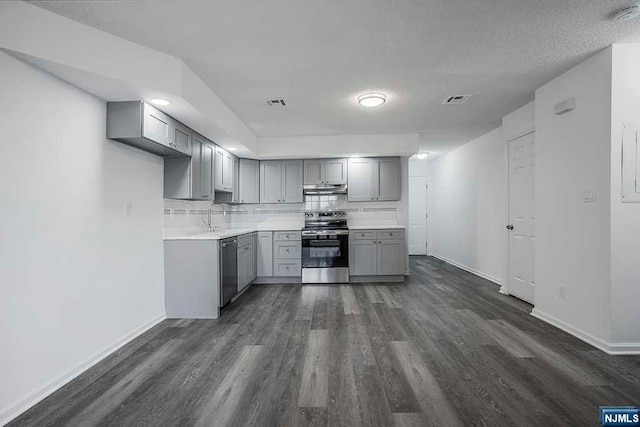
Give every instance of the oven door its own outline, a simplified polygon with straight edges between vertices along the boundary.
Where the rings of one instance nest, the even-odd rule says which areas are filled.
[[[348,232],[303,232],[302,237],[302,268],[320,268],[343,267],[348,267]]]

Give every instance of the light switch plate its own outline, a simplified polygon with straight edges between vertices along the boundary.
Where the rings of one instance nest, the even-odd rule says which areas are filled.
[[[597,200],[596,192],[594,188],[588,187],[584,189],[583,198],[583,202],[587,203],[596,202]]]
[[[133,209],[133,205],[131,201],[126,201],[124,204],[124,216],[127,217],[131,217],[133,213],[132,211]]]

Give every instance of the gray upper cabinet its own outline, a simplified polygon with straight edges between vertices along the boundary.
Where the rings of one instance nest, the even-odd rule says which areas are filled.
[[[347,159],[316,159],[312,160],[304,160],[304,185],[315,185],[328,184],[339,185],[347,183],[347,171],[348,163]]]
[[[196,133],[191,133],[189,145],[191,157],[166,157],[164,163],[164,197],[174,199],[213,200],[214,196],[213,187],[213,151],[215,147],[209,140]]]
[[[368,158],[351,158],[349,162],[348,189],[348,201],[371,201],[375,199],[374,184],[374,174],[375,160]]]
[[[348,201],[396,201],[401,199],[401,169],[400,160],[397,156],[387,158],[357,158],[349,159],[348,184]]]
[[[325,183],[329,184],[338,185],[347,184],[348,176],[348,159],[326,159],[325,162]]]
[[[376,200],[385,201],[396,201],[401,199],[401,168],[400,159],[396,157],[391,158],[381,158],[376,161],[374,188],[377,188]]]
[[[220,147],[216,147],[214,167],[215,173],[215,190],[232,193],[233,189],[233,175],[234,157],[225,150]]]
[[[232,182],[232,186],[233,190],[232,195],[232,203],[240,203],[239,192],[240,189],[239,184],[239,159],[235,157],[233,159],[233,166],[232,173],[233,177]]]
[[[303,202],[303,192],[302,161],[298,160],[293,160],[291,161],[283,161],[282,196],[282,203],[299,203]]]
[[[239,203],[254,203],[256,204],[260,202],[260,164],[258,160],[243,159],[239,159]]]
[[[124,102],[107,102],[107,138],[121,142],[161,156],[179,156],[187,157],[191,155],[191,130],[172,118],[149,104],[139,101],[128,101]]]
[[[191,129],[172,119],[170,121],[170,130],[173,147],[184,154],[191,155],[192,153],[191,145],[192,137],[192,131]]]
[[[303,164],[304,168],[304,185],[318,185],[324,183],[325,171],[325,161],[321,159],[317,160],[304,160]]]
[[[260,203],[301,203],[303,200],[303,182],[302,161],[298,160],[289,160],[285,161],[260,161]]]
[[[203,199],[213,200],[215,196],[215,185],[214,181],[215,177],[214,165],[215,151],[216,147],[213,143],[207,140],[203,146],[202,159],[202,177],[201,190]]]
[[[282,161],[260,161],[260,203],[282,203]]]

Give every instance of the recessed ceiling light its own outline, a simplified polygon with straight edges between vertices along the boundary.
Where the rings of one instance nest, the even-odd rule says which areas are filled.
[[[172,102],[166,99],[160,98],[154,98],[149,101],[155,105],[162,106],[172,105]]]
[[[235,151],[239,150],[235,147],[232,147],[227,149],[230,151]]]
[[[640,16],[640,4],[634,4],[618,11],[613,17],[613,21],[626,21],[634,19]]]
[[[424,152],[421,152],[416,154],[416,158],[422,160],[426,159],[428,157],[428,153]]]
[[[359,96],[358,99],[359,104],[366,107],[374,107],[382,105],[386,102],[386,95],[379,93],[366,93]]]

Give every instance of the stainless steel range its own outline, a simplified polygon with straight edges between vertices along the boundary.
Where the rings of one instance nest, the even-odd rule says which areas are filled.
[[[302,283],[349,283],[349,262],[348,251],[349,247],[347,219],[347,214],[343,211],[318,211],[318,212],[305,212],[305,226],[302,232]]]

